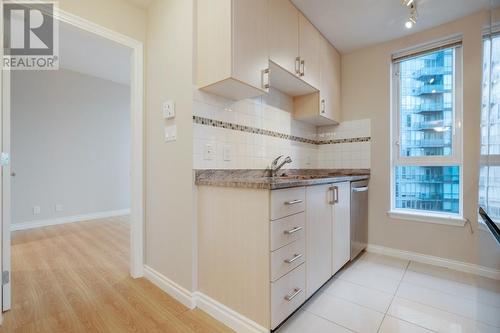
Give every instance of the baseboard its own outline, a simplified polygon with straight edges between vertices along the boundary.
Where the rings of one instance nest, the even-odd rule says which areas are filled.
[[[413,261],[447,268],[463,272],[470,273],[489,278],[500,280],[500,270],[498,270],[484,266],[467,263],[454,260],[407,251],[381,246],[373,244],[369,244],[365,251],[399,258]]]
[[[144,277],[165,292],[187,307],[193,310],[196,306],[196,302],[193,293],[169,279],[149,266],[145,265],[144,268]]]
[[[31,221],[12,224],[10,227],[11,231],[14,231],[30,229],[48,226],[87,221],[112,217],[128,215],[130,214],[130,209],[126,209],[122,210],[109,211],[94,213],[63,217],[53,219],[49,219],[36,221]]]
[[[270,331],[255,322],[222,304],[200,292],[195,292],[194,297],[198,308],[199,308],[230,328],[239,333],[267,333]]]

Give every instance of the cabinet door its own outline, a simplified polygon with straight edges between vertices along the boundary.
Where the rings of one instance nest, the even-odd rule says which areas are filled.
[[[306,188],[306,297],[309,297],[317,290],[331,277],[332,267],[332,221],[333,207],[330,203],[332,199],[332,192],[329,185],[320,185],[316,186],[311,186]]]
[[[320,115],[340,123],[340,110],[341,106],[340,101],[341,96],[340,77],[341,72],[340,59],[340,55],[336,49],[324,38],[321,35],[320,70]]]
[[[289,0],[269,0],[269,36],[270,60],[291,73],[297,74],[296,59],[299,55],[299,12]]]
[[[333,252],[332,275],[342,268],[350,259],[350,183],[348,182],[334,184],[334,193],[335,201],[333,213]]]
[[[253,87],[263,90],[268,90],[264,87],[266,79],[263,78],[263,71],[269,68],[269,52],[267,35],[268,25],[268,0],[232,0],[233,11],[233,34],[232,38],[233,46],[233,76],[237,79]]]
[[[319,57],[320,49],[320,39],[321,35],[318,31],[301,12],[299,15],[299,53],[302,63],[303,61],[303,74],[302,79],[315,88],[319,89],[320,73]]]

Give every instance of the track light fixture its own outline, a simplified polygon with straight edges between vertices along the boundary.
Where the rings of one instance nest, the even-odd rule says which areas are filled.
[[[402,0],[402,4],[407,7],[408,7],[410,11],[408,19],[405,23],[405,27],[408,29],[412,28],[414,24],[416,24],[418,16],[416,0]]]

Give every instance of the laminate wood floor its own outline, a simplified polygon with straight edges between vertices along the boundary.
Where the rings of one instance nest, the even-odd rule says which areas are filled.
[[[4,314],[4,322],[0,332],[48,332],[52,333],[91,332],[170,332],[234,332],[198,309],[190,310],[169,296],[145,279],[132,279],[129,275],[129,225],[126,216],[101,220],[77,223],[13,232],[12,239],[12,310]]]

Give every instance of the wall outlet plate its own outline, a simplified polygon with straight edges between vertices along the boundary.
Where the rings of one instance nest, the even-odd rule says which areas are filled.
[[[166,101],[165,101],[162,106],[163,117],[166,119],[170,119],[175,117],[175,105],[174,101],[170,100]]]
[[[176,141],[177,139],[177,129],[176,125],[171,125],[173,126],[166,126],[164,130],[165,142],[169,142]]]
[[[55,207],[55,212],[62,212],[63,210],[63,205],[61,204],[56,204]]]
[[[232,149],[231,145],[224,145],[223,150],[223,160],[226,161],[231,161],[232,157]]]
[[[204,160],[214,160],[215,156],[215,146],[212,144],[205,144],[204,149]]]

